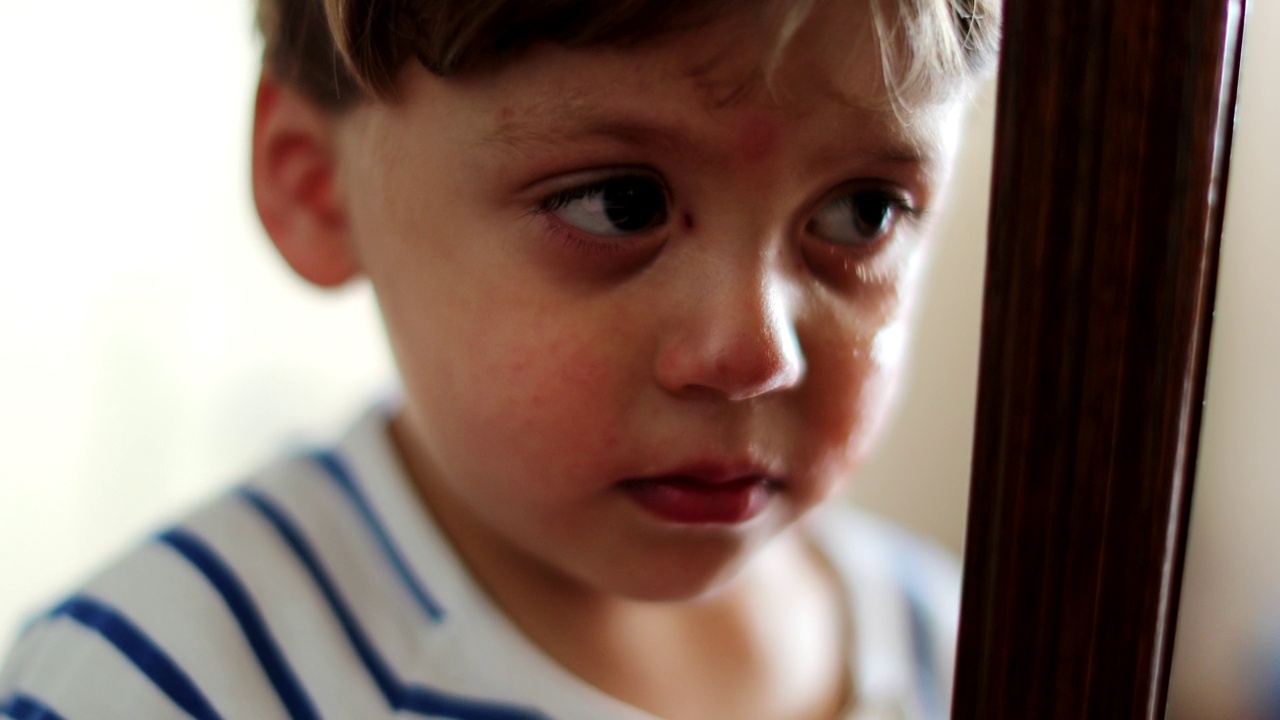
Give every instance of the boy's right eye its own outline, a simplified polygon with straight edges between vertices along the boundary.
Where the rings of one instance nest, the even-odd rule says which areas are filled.
[[[623,237],[662,225],[667,221],[667,199],[663,186],[654,178],[643,175],[622,175],[608,178],[569,189],[552,195],[541,203],[540,210],[553,214],[562,221],[576,229],[601,237]]]

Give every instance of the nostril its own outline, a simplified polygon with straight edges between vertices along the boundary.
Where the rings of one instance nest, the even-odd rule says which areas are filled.
[[[659,362],[658,377],[660,383],[670,391],[685,397],[716,397],[738,401],[784,391],[799,384],[805,374],[805,363],[794,338],[763,337],[757,335],[748,341],[695,344],[667,347]]]
[[[729,358],[729,366],[722,371],[727,378],[736,375],[734,381],[726,384],[734,389],[731,395],[735,399],[743,399],[785,390],[795,386],[803,376],[803,361],[796,343],[790,342],[790,338],[768,338],[761,347],[751,351],[744,351],[745,357],[739,358],[736,363],[733,358]]]
[[[696,296],[683,296],[669,306],[655,367],[657,379],[666,391],[683,396],[714,397],[742,400],[792,388],[802,381],[806,368],[797,333],[795,291],[767,265],[763,267],[749,266],[746,272],[728,272],[722,266],[704,276],[707,281]]]

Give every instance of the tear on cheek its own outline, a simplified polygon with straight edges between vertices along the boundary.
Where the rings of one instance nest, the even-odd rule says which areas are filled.
[[[872,346],[872,356],[875,362],[882,367],[891,369],[899,366],[905,356],[908,340],[908,324],[902,320],[896,320],[882,329],[875,337]]]

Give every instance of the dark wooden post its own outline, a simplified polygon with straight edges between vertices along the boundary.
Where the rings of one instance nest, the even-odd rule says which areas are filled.
[[[980,720],[1163,718],[1199,425],[1243,22],[1243,0],[1006,0],[977,419],[954,717]]]

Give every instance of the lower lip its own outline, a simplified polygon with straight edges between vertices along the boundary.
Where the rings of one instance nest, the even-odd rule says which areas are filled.
[[[624,482],[623,489],[637,504],[654,516],[671,523],[686,525],[729,525],[742,523],[762,514],[775,490],[767,479],[746,479],[720,483],[701,482],[695,480],[673,478]]]

